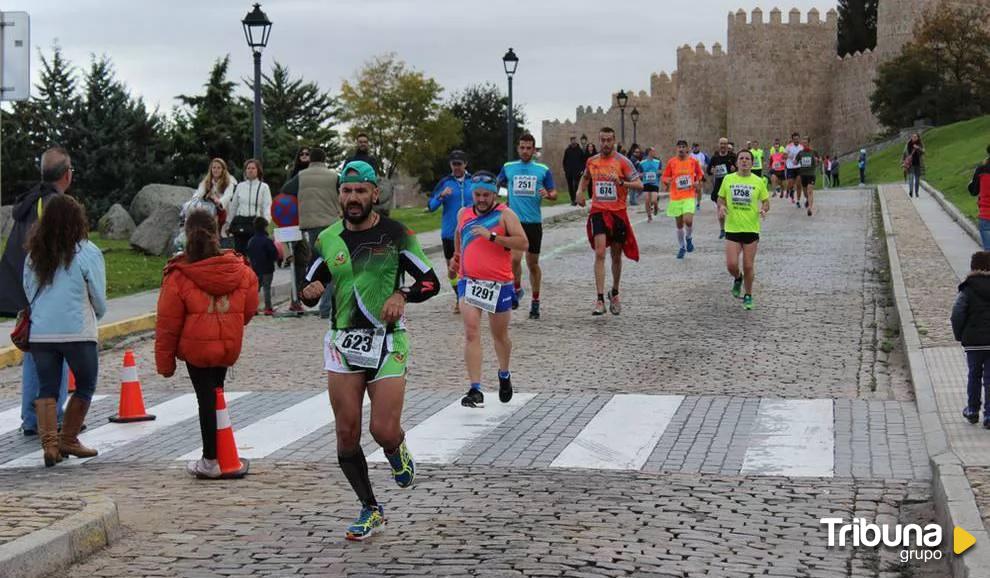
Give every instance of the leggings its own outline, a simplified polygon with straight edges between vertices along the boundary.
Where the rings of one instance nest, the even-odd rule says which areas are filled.
[[[185,363],[198,400],[200,426],[203,443],[203,459],[216,459],[216,432],[217,428],[216,409],[216,388],[223,389],[227,367],[213,367],[201,368]]]

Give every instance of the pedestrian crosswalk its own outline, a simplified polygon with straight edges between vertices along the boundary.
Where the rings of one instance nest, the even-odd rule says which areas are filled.
[[[855,417],[881,410],[911,427],[921,425],[913,404],[883,401],[754,399],[631,394],[570,396],[518,393],[508,405],[493,400],[483,409],[462,408],[456,394],[428,391],[410,392],[404,415],[407,444],[420,464],[567,468],[652,472],[679,471],[750,476],[827,477],[851,476],[852,450],[846,451],[844,443],[877,434],[866,420]],[[325,461],[334,444],[332,417],[326,392],[227,392],[227,396],[240,456],[253,459]],[[99,463],[149,461],[171,463],[201,456],[196,397],[190,393],[160,397],[147,411],[157,416],[155,421],[122,424],[102,422],[114,410],[114,400],[102,395],[94,400],[88,431],[79,436],[82,442],[101,451],[97,458],[68,460],[62,465],[98,467]],[[37,439],[20,436],[18,406],[0,410],[0,469],[44,467]],[[891,434],[875,441],[878,464],[892,455],[908,456],[911,468],[898,472],[900,477],[915,478],[929,475],[924,445],[909,434],[902,439]],[[366,433],[363,440],[371,462],[385,462],[384,456]],[[364,425],[367,432],[369,404],[366,398]],[[868,411],[859,411],[850,404],[862,404]]]

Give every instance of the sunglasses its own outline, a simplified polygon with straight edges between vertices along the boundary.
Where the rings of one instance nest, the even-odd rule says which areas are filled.
[[[472,177],[471,181],[474,183],[495,184],[496,180],[494,176],[483,174],[477,174]]]

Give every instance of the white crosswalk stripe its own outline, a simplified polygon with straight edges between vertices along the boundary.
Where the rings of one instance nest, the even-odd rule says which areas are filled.
[[[21,409],[19,405],[12,408],[0,412],[0,435],[19,429],[21,425]],[[92,404],[107,398],[107,395],[94,395],[92,398]],[[66,403],[69,402],[67,398]]]
[[[760,406],[742,467],[742,474],[814,477],[832,477],[834,473],[834,413],[832,400],[779,400],[765,399],[760,401]]]
[[[108,454],[138,440],[162,431],[181,422],[198,416],[198,407],[195,394],[185,394],[147,409],[147,412],[156,416],[156,420],[131,423],[111,423],[90,429],[79,436],[81,443],[98,450],[101,456]],[[42,453],[40,449],[4,463],[0,465],[2,469],[43,465]],[[83,464],[94,458],[73,458],[62,462],[60,466],[77,466]],[[225,392],[225,399],[229,402],[248,395],[251,392]]]
[[[649,457],[683,400],[685,396],[616,395],[607,403],[578,435],[551,464],[551,467],[558,467],[623,470],[639,470]]]
[[[417,462],[443,464],[453,462],[463,449],[493,430],[529,401],[534,398],[535,394],[516,394],[508,404],[490,404],[481,409],[463,407],[457,400],[406,433],[407,446],[415,449],[414,457]],[[387,461],[382,450],[380,449],[367,458],[369,462],[383,462]]]

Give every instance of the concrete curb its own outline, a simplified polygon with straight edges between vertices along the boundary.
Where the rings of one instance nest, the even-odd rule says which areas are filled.
[[[978,227],[953,204],[944,197],[943,193],[932,186],[926,181],[922,179],[921,184],[922,188],[929,192],[947,214],[978,244],[982,246],[982,243]]]
[[[137,333],[151,330],[155,328],[156,313],[149,313],[100,326],[98,330],[98,338],[101,343],[110,340]],[[23,353],[13,345],[0,349],[0,368],[16,365],[22,361]]]
[[[100,496],[89,496],[82,498],[87,504],[82,511],[67,517],[50,526],[0,546],[0,568],[5,578],[29,578],[42,577],[63,570],[117,540],[121,533],[116,503],[107,498]]]
[[[990,535],[984,527],[974,495],[959,458],[949,448],[948,439],[940,419],[935,393],[910,306],[895,241],[896,234],[893,230],[887,203],[878,188],[874,188],[880,202],[894,296],[902,334],[907,352],[908,362],[933,474],[933,492],[937,521],[944,528],[943,546],[949,559],[953,576],[959,578],[986,576],[990,563]],[[962,556],[951,554],[951,533],[955,525],[965,529],[976,538],[976,544]]]

